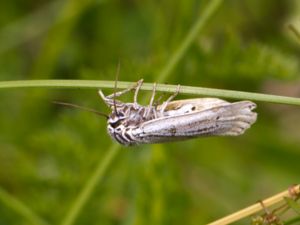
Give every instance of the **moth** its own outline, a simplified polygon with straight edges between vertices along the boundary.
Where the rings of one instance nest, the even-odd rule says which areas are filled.
[[[143,82],[142,78],[133,87],[105,96],[101,90],[97,91],[106,104],[112,110],[111,114],[107,117],[107,130],[109,135],[119,143],[126,146],[133,146],[131,145],[171,142],[207,136],[237,136],[243,134],[256,120],[258,114],[252,111],[256,108],[256,104],[250,101],[241,101],[232,103],[216,98],[198,98],[173,101],[179,92],[180,86],[178,86],[177,91],[173,94],[165,101],[159,105],[154,104],[154,100],[156,92],[156,84],[154,84],[152,94],[149,105],[145,106],[138,104],[137,100],[138,94]],[[123,102],[116,99],[118,97],[135,89],[133,102]]]

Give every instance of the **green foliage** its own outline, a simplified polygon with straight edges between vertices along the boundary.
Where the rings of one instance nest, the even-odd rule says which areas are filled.
[[[0,95],[1,106],[0,115],[0,224],[71,224],[73,220],[76,224],[204,224],[271,195],[299,181],[299,143],[300,121],[299,108],[259,103],[257,110],[259,114],[257,123],[244,136],[233,138],[205,138],[183,142],[119,149],[107,135],[105,120],[87,112],[67,109],[53,105],[52,100],[60,100],[95,108],[106,113],[110,112],[94,90],[22,89],[2,89]],[[30,1],[16,1],[0,2],[0,80],[35,79],[73,79],[114,80],[117,62],[121,61],[120,81],[136,81],[142,77],[148,82],[156,82],[229,89],[262,93],[275,92],[284,95],[299,95],[298,81],[299,67],[299,43],[288,37],[290,31],[286,26],[297,13],[296,1],[262,1],[256,0],[238,1],[207,1],[150,1],[66,1],[57,3]],[[213,2],[217,11],[211,10],[210,20],[204,20]],[[200,32],[193,25],[198,23],[204,25]],[[148,99],[142,91],[140,101]],[[130,94],[123,100],[132,100]],[[250,220],[238,224],[250,224]],[[191,33],[190,40],[185,38]]]

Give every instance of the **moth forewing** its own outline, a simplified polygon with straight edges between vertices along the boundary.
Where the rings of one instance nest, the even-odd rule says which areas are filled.
[[[181,114],[164,117],[145,122],[135,129],[132,130],[132,134],[136,139],[137,142],[142,143],[155,143],[180,140],[204,136],[234,136],[242,134],[256,121],[257,114],[251,111],[257,106],[253,102],[247,101],[242,101],[240,102],[223,104],[206,109],[185,114]]]
[[[207,109],[213,108],[213,107],[225,105],[230,104],[229,102],[216,98],[196,98],[192,99],[178,100],[169,102],[165,109],[164,114],[165,116],[170,115],[177,115],[189,113],[194,112],[198,112]],[[160,105],[156,108],[159,110],[161,109],[161,105]]]
[[[226,101],[218,98],[191,98],[193,99],[189,99],[177,100],[169,102],[166,108],[166,110],[172,110],[177,109],[187,104],[191,104],[197,107],[197,110],[208,108],[210,108],[221,105],[228,104],[230,103]],[[158,108],[160,107],[159,105]]]

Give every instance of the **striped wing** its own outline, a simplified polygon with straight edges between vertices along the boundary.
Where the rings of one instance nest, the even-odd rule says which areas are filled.
[[[257,114],[251,110],[256,109],[256,104],[249,101],[239,101],[241,102],[230,103],[224,102],[214,107],[189,113],[177,115],[172,115],[148,121],[143,123],[139,127],[132,129],[132,134],[136,142],[141,143],[153,143],[168,142],[204,136],[235,136],[243,134],[256,120]]]

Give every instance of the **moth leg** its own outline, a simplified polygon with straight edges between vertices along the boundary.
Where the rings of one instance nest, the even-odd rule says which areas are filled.
[[[99,96],[103,99],[105,103],[109,106],[113,105],[113,99],[114,97],[118,97],[133,90],[137,88],[142,85],[143,79],[140,80],[134,85],[133,86],[126,89],[112,94],[107,96],[106,97],[100,88],[98,91]]]
[[[118,97],[135,89],[140,88],[141,84],[142,86],[143,80],[142,78],[141,80],[140,80],[135,84],[131,87],[128,88],[121,91],[116,92],[110,95],[106,96],[106,98],[111,98],[109,99],[116,97]]]
[[[154,101],[153,105],[157,110],[158,104],[159,106],[162,99],[165,95],[165,93],[163,93],[163,94],[159,96],[155,102]]]
[[[152,96],[151,97],[149,106],[152,107],[153,105],[154,99],[155,97],[157,84],[155,83],[154,82],[153,87]]]
[[[153,89],[152,94],[149,105],[148,106],[145,111],[144,116],[146,119],[149,115],[149,114],[153,107],[154,98],[155,98],[157,84],[155,82],[153,85]]]
[[[142,79],[138,81],[135,87],[134,100],[134,106],[137,107],[138,106],[137,99],[139,91],[143,83],[143,79]]]
[[[163,103],[161,107],[160,113],[162,114],[165,110],[165,109],[170,102],[177,96],[180,90],[180,85],[178,85],[175,92],[164,102]]]
[[[106,99],[106,97],[100,88],[98,91],[98,95],[105,101]]]
[[[109,106],[113,104],[112,99],[107,97],[107,95],[106,97],[100,88],[98,91],[99,96],[103,99],[103,100],[106,104],[107,105]]]
[[[119,104],[121,102],[116,100],[115,99],[115,102],[113,98],[109,98],[109,96],[105,96],[103,92],[101,92],[103,91],[99,89],[98,92],[99,95],[103,100],[108,107],[110,107],[114,105],[115,103]]]

